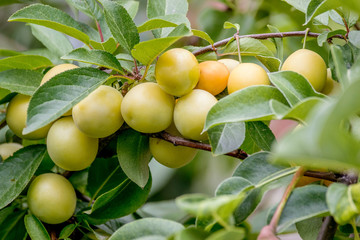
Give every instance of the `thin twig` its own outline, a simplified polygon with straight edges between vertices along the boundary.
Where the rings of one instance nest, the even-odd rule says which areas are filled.
[[[302,31],[297,31],[287,32],[273,33],[253,34],[243,35],[239,35],[239,38],[249,38],[260,39],[277,38],[292,37],[296,37],[305,36],[306,34],[306,30]],[[202,54],[213,50],[213,47],[217,47],[225,45],[230,41],[236,38],[233,36],[214,43],[213,45],[209,45],[202,48],[193,52],[194,55],[200,55]],[[314,33],[309,31],[307,35],[309,37],[317,37],[321,34],[317,33]],[[343,35],[338,34],[331,37],[332,38],[338,38],[345,39]]]
[[[150,134],[151,137],[162,139],[171,143],[175,145],[176,146],[184,146],[198,149],[207,151],[211,151],[211,146],[208,144],[190,140],[177,136],[174,136],[166,132],[162,132],[158,133]],[[241,159],[245,159],[248,155],[244,151],[239,149],[240,150],[235,150],[226,154],[224,155],[226,155]]]
[[[334,238],[337,228],[337,224],[332,216],[328,216],[324,218],[321,228],[316,240],[331,240]]]
[[[104,42],[104,39],[101,27],[98,21],[96,21],[96,25],[100,36],[101,42]]]

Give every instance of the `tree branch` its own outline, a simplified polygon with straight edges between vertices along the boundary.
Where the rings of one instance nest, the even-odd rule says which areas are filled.
[[[211,151],[211,146],[208,144],[190,140],[188,140],[178,136],[174,136],[164,131],[159,133],[149,134],[150,138],[151,137],[162,139],[171,143],[175,145],[176,146],[184,146],[203,150],[207,151]],[[244,151],[239,149],[240,150],[235,150],[226,154],[224,155],[226,155],[241,159],[245,159],[248,155]]]
[[[240,38],[238,39],[245,38],[263,39],[274,38],[295,37],[305,36],[306,35],[309,37],[317,37],[321,34],[310,32],[306,33],[306,30],[302,31],[294,31],[290,32],[272,33],[255,34],[241,35],[236,35]],[[202,48],[193,52],[194,55],[200,55],[207,52],[212,51],[214,51],[214,47],[219,47],[225,45],[230,41],[234,39],[235,39],[236,33],[234,36],[214,43],[213,45],[209,45]],[[343,35],[338,34],[336,35],[335,35],[328,39],[336,38],[345,39]]]

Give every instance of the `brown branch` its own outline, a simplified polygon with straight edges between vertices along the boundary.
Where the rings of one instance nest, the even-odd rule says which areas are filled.
[[[321,228],[316,240],[331,240],[334,238],[337,228],[337,224],[332,216],[328,216],[324,218]]]
[[[290,32],[272,33],[254,34],[242,35],[238,35],[240,39],[243,38],[266,39],[271,38],[297,37],[308,35],[306,36],[310,37],[317,37],[321,34],[310,32],[306,33],[306,30],[302,31],[294,31]],[[231,40],[235,39],[235,38],[236,33],[233,37],[230,37],[214,43],[213,45],[209,45],[202,48],[193,52],[194,55],[200,55],[207,52],[212,51],[213,51],[214,47],[216,48],[220,46],[226,45]],[[345,39],[343,35],[338,34],[333,36],[329,39],[335,38],[338,38]]]
[[[104,42],[104,39],[101,27],[98,21],[96,21],[96,25],[100,36],[101,42]]]
[[[174,136],[166,132],[162,132],[158,133],[150,134],[151,137],[162,139],[171,143],[175,145],[176,146],[184,146],[198,149],[207,151],[211,151],[211,146],[208,144],[190,140],[177,136]],[[248,155],[244,151],[239,149],[240,150],[235,150],[226,154],[224,155],[226,155],[241,159],[245,159]]]

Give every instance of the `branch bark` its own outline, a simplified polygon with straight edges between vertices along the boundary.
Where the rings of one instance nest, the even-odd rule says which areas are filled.
[[[274,38],[295,37],[307,36],[310,37],[317,37],[321,34],[317,33],[311,32],[309,31],[307,34],[305,29],[304,31],[297,31],[287,32],[273,33],[253,34],[243,35],[236,35],[236,34],[232,37],[230,37],[214,43],[213,45],[209,45],[202,48],[193,52],[194,55],[200,55],[207,52],[216,50],[216,47],[219,47],[225,45],[230,41],[234,39],[237,36],[240,38],[238,39],[245,38],[263,39]],[[344,36],[338,34],[331,37],[330,39],[335,38],[345,39]]]

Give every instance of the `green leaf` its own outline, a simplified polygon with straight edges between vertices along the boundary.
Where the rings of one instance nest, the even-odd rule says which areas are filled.
[[[130,52],[133,48],[140,40],[135,23],[133,22],[131,17],[123,6],[115,2],[104,0],[101,2],[104,8],[104,12],[106,21],[114,38],[118,41],[123,48]]]
[[[324,95],[317,93],[306,79],[301,75],[295,72],[289,71],[279,71],[281,72],[270,73],[268,74],[271,82],[280,90],[287,100],[291,106],[293,106],[302,100],[309,97],[323,97]]]
[[[325,102],[326,101],[322,98],[314,97],[309,97],[293,106],[291,109],[289,108],[285,105],[275,100],[270,103],[271,107],[273,111],[276,115],[278,120],[279,119],[290,119],[298,121],[302,123],[306,123],[308,117],[311,113],[311,112],[317,105]]]
[[[26,212],[26,210],[18,210],[20,211],[16,211],[12,212],[0,226],[0,240],[19,239],[23,239],[27,236],[25,227],[24,222],[24,216]]]
[[[85,14],[95,20],[99,20],[101,17],[103,13],[102,14],[102,10],[99,5],[98,5],[96,0],[66,0],[69,4]]]
[[[226,195],[236,195],[244,191],[252,189],[254,186],[250,181],[242,177],[235,176],[224,180],[222,183],[220,183],[215,192],[216,197],[217,196]]]
[[[168,220],[156,218],[147,218],[143,219],[137,220],[127,224],[117,230],[108,240],[117,240],[140,239],[144,239],[144,237],[157,237],[162,236],[167,238],[176,233],[184,229],[182,225],[176,222]]]
[[[32,23],[44,26],[66,34],[88,44],[90,39],[88,35],[85,33],[88,29],[82,24],[76,21],[67,14],[56,8],[47,5],[39,4],[34,4],[21,9],[12,15],[11,15],[8,21],[12,22],[15,21],[23,22]]]
[[[230,217],[235,209],[241,202],[245,198],[245,194],[248,188],[244,188],[238,195],[221,195],[214,197],[209,197],[205,195],[201,194],[188,194],[180,196],[181,197],[176,198],[176,202],[179,207],[185,211],[195,216],[200,217],[211,217],[216,215],[225,221]]]
[[[118,136],[117,149],[117,154],[121,168],[129,178],[139,186],[143,188],[148,181],[149,174],[148,176],[149,169],[148,164],[151,158],[151,154],[149,148],[149,137],[140,133],[130,129],[123,132]]]
[[[275,143],[275,137],[274,135],[268,126],[264,123],[260,121],[255,121],[253,122],[247,122],[247,130],[254,141],[262,150],[266,151],[270,151],[272,145],[274,141]]]
[[[70,225],[66,225],[61,231],[59,235],[59,239],[66,239],[71,236],[71,235],[75,230],[77,226],[76,224],[68,224]]]
[[[22,53],[16,51],[5,49],[0,49],[0,57],[6,57],[11,56],[22,55]]]
[[[186,19],[186,15],[188,10],[188,4],[187,0],[148,0],[147,7],[147,17],[150,19],[175,14],[184,16]],[[157,38],[168,36],[169,30],[165,29],[160,29],[158,30],[153,31],[154,36]],[[187,27],[190,28],[190,24],[188,20],[186,21],[185,19]],[[175,22],[178,24],[185,23],[184,21],[180,22]]]
[[[59,74],[52,78],[52,80],[47,82],[38,88],[31,99],[29,104],[28,111],[27,127],[23,131],[24,135],[36,130],[48,124],[57,119],[65,113],[89,94],[106,81],[109,76],[107,73],[93,68],[75,68]]]
[[[360,31],[357,31],[353,30],[355,31],[350,31],[348,36],[349,40],[352,44],[358,48],[360,48]]]
[[[216,103],[210,110],[207,117],[204,129],[206,131],[210,128],[220,124],[243,121],[254,120],[270,120],[274,118],[273,110],[270,107],[269,102],[272,98],[284,104],[288,104],[284,97],[279,90],[271,86],[251,86],[235,92],[223,98]]]
[[[208,240],[225,240],[232,239],[241,240],[245,238],[246,234],[245,230],[242,228],[230,228],[228,229],[222,229],[214,233],[209,237],[205,239]]]
[[[358,213],[358,209],[355,205],[350,192],[350,188],[347,185],[339,183],[334,183],[330,185],[326,194],[326,201],[329,208],[330,213],[338,224],[343,225],[350,222]]]
[[[312,217],[329,215],[329,211],[328,207],[326,203],[326,197],[327,187],[318,185],[308,185],[303,187],[295,188],[291,194],[280,217],[278,228],[278,232],[283,232],[292,225],[297,222],[312,218]]]
[[[123,6],[127,11],[129,15],[130,15],[132,19],[134,19],[138,11],[139,5],[139,1],[129,0],[116,0],[116,2]]]
[[[119,62],[114,55],[113,55],[108,52],[101,50],[88,50],[84,48],[78,48],[69,53],[61,58],[61,59],[78,61],[92,64],[111,69],[121,73],[123,73],[122,68]]]
[[[86,215],[86,217],[91,223],[95,224],[99,224],[104,223],[110,219],[120,218],[134,212],[143,205],[146,201],[151,187],[152,181],[151,174],[148,181],[148,182],[143,189],[139,187],[134,183],[127,179],[121,183],[113,189],[99,196],[94,203],[92,207],[92,211],[90,215]]]
[[[307,5],[306,14],[306,18],[305,25],[309,23],[313,18],[329,10],[334,9],[341,6],[341,2],[337,0],[310,0],[309,4]]]
[[[267,67],[269,71],[278,71],[280,66],[280,60],[274,57],[273,53],[259,40],[252,38],[241,38],[239,39],[240,47],[240,51],[242,56],[254,56]],[[224,54],[231,55],[238,55],[238,49],[237,42],[235,41],[230,42],[232,43],[227,44],[224,50]]]
[[[145,22],[140,26],[137,28],[139,33],[145,32],[147,31],[156,29],[160,28],[171,27],[175,27],[179,25],[170,21],[159,18],[153,18],[155,19],[151,19]]]
[[[296,170],[296,168],[286,168],[277,166],[270,164],[267,160],[269,153],[267,152],[259,152],[250,156],[243,161],[236,169],[232,177],[240,177],[248,180],[255,188],[249,192],[244,201],[235,209],[234,216],[237,223],[241,223],[243,221],[253,212],[260,202],[265,192],[271,189],[281,186],[285,186],[290,182],[292,175]]]
[[[23,69],[10,69],[12,70],[8,70],[1,72],[0,73],[0,87],[4,89],[10,90],[11,92],[15,92],[20,93],[26,95],[32,96],[35,91],[39,86],[43,76],[42,74],[36,71]]]
[[[210,36],[205,32],[200,30],[192,29],[192,31],[193,35],[201,38],[207,41],[208,43],[209,41],[209,44],[213,45],[214,43],[214,42]]]
[[[51,61],[48,59],[44,57],[35,55],[15,55],[17,56],[13,56],[2,59],[0,59],[0,72],[3,71],[11,69],[29,69],[36,70],[34,69],[44,68],[53,65]]]
[[[311,240],[316,239],[318,235],[322,225],[323,221],[321,217],[313,217],[315,218],[310,218],[296,223],[296,228],[299,234],[303,240]]]
[[[94,162],[90,166],[88,174],[87,190],[92,198],[103,194],[115,188],[128,178],[121,169],[117,157],[112,158],[96,158]]]
[[[61,33],[52,29],[40,25],[30,24],[29,24],[31,28],[32,34],[48,49],[59,57],[60,57],[68,53],[73,50],[73,48],[68,38]]]
[[[226,21],[225,23],[224,21],[224,29],[228,29],[233,28],[237,30],[238,32],[240,29],[240,25],[236,23],[234,24],[230,22]]]
[[[2,176],[2,180],[0,183],[0,210],[16,198],[23,190],[29,182],[45,155],[46,151],[46,147],[43,145],[33,145],[21,149],[15,153],[12,157],[9,157],[6,161],[0,162],[0,175]]]
[[[319,105],[313,110],[308,122],[307,126],[284,137],[273,149],[274,153],[271,158],[274,162],[281,163],[290,163],[307,166],[313,168],[323,168],[326,164],[326,167],[332,170],[339,171],[349,168],[360,168],[359,163],[359,153],[360,143],[356,137],[350,134],[348,129],[344,125],[344,121],[347,122],[349,117],[358,112],[360,108],[360,104],[354,96],[360,89],[360,81],[355,81],[350,84],[338,98],[329,100]]]
[[[245,126],[244,122],[235,122],[233,123],[227,123],[216,126],[208,130],[208,134],[212,150],[215,155],[219,155],[224,154],[230,152],[239,148],[243,142],[245,138]]]
[[[147,203],[140,209],[136,212],[143,218],[148,217],[154,217],[166,219],[171,220],[178,222],[187,217],[187,213],[178,208],[174,200],[161,200],[163,201],[149,202]]]
[[[181,231],[176,233],[174,237],[174,240],[202,240],[209,236],[209,233],[199,228],[193,227],[195,226],[191,226],[186,228]]]
[[[284,48],[283,45],[283,39],[281,38],[273,38],[273,40],[275,43],[275,44],[277,51],[277,58],[281,60],[282,61],[283,59],[284,54],[283,56],[284,49],[283,51]],[[279,29],[273,26],[268,24],[267,26],[272,33],[280,33]]]
[[[148,65],[152,63],[156,58],[159,55],[168,48],[174,43],[178,40],[184,36],[188,36],[189,35],[188,31],[187,33],[183,32],[185,34],[184,35],[168,37],[164,38],[154,39],[146,41],[140,42],[142,43],[137,44],[131,52],[132,56],[133,56],[144,65]],[[183,25],[179,25],[179,26],[174,29],[176,29],[181,27]]]
[[[25,216],[24,220],[26,229],[31,239],[44,240],[50,240],[50,237],[47,231],[44,226],[38,218],[33,215],[29,214]]]
[[[108,52],[110,53],[114,53],[114,52],[117,48],[117,44],[114,38],[112,37],[110,37],[107,41],[103,42],[98,42],[90,40],[90,42],[91,46],[95,49],[103,50]]]
[[[339,30],[329,31],[325,31],[320,34],[317,38],[317,42],[320,47],[322,47],[325,42],[327,42],[328,39],[338,34],[343,35],[347,34],[346,33],[346,31],[341,29],[337,29]]]

